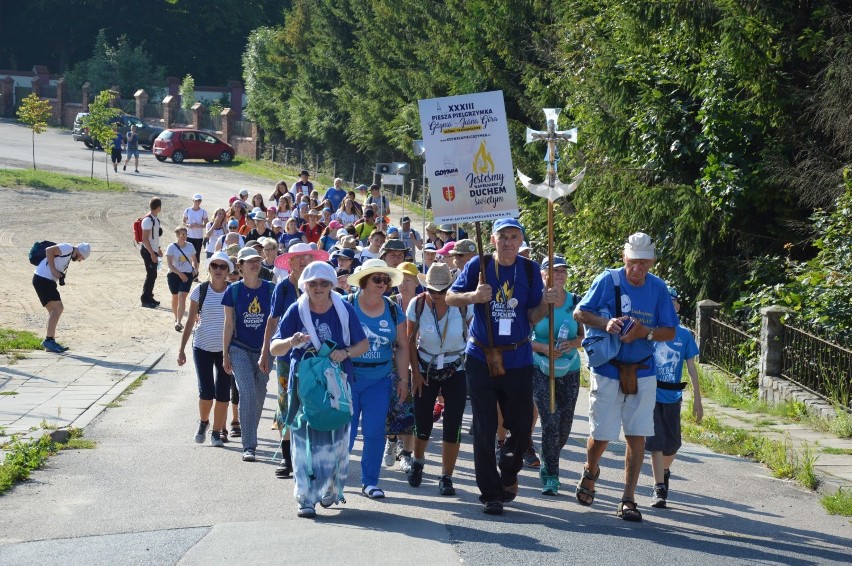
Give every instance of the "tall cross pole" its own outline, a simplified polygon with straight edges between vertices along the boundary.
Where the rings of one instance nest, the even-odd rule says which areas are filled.
[[[558,179],[557,170],[558,162],[557,143],[564,142],[577,143],[577,128],[561,131],[556,129],[561,108],[545,108],[546,130],[540,131],[527,128],[526,143],[537,141],[546,141],[548,145],[545,160],[547,164],[547,174],[545,183],[535,184],[530,178],[518,170],[517,175],[523,186],[533,194],[548,200],[548,262],[547,285],[549,289],[553,286],[554,236],[554,203],[556,199],[574,192],[585,174],[585,168],[567,184],[563,183]],[[550,412],[555,413],[555,373],[554,364],[555,354],[554,331],[554,304],[548,304],[548,315],[549,343],[548,347],[550,398]]]

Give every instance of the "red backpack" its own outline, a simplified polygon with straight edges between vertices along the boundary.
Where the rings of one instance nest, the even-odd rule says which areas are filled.
[[[134,220],[132,228],[133,232],[134,242],[138,244],[141,244],[143,240],[143,233],[142,222],[146,217],[150,217],[152,220],[152,226],[153,224],[153,217],[149,214]]]

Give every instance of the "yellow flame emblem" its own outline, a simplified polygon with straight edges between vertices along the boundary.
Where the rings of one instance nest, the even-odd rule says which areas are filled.
[[[495,168],[493,160],[489,152],[488,152],[484,141],[482,141],[478,150],[474,157],[473,164],[473,172],[476,174],[489,174],[494,172]]]
[[[253,297],[255,298],[253,300],[248,307],[248,313],[251,314],[259,314],[262,310],[257,297]]]
[[[496,297],[497,303],[507,304],[512,297],[513,292],[513,288],[509,286],[509,282],[507,280],[498,290]]]

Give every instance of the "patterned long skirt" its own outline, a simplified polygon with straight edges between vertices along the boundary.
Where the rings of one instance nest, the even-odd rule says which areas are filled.
[[[348,422],[344,427],[330,432],[307,430],[305,425],[290,428],[291,436],[291,451],[295,477],[294,497],[299,505],[314,506],[331,489],[337,496],[337,501],[343,500],[343,492],[348,473],[350,424]],[[309,474],[309,462],[312,469],[313,475]]]

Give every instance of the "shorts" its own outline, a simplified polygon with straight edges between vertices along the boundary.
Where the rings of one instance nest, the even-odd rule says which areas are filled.
[[[172,295],[175,295],[179,293],[188,293],[191,289],[193,281],[192,273],[185,273],[187,280],[186,282],[181,281],[180,277],[176,273],[170,272],[167,275],[167,281],[169,290]]]
[[[112,163],[119,163],[122,161],[122,157],[121,150],[117,148],[112,148],[111,153],[111,159]]]
[[[682,400],[673,403],[656,403],[653,413],[655,435],[646,438],[645,447],[646,451],[655,452],[662,452],[664,456],[674,456],[681,446],[681,410]]]
[[[139,153],[138,147],[134,148],[132,148],[128,147],[126,150],[126,154],[127,158],[134,157],[134,156],[138,158],[140,154]]]
[[[590,378],[589,407],[590,436],[596,440],[607,441],[618,441],[621,427],[626,436],[639,436],[644,437],[653,436],[654,432],[653,410],[656,402],[656,380],[654,376],[638,378],[638,393],[633,395],[625,395],[621,392],[619,380],[600,375],[592,371]]]
[[[48,279],[38,275],[34,275],[32,282],[42,306],[46,306],[49,302],[56,301],[61,301],[61,297],[59,292],[57,283],[52,279]]]

